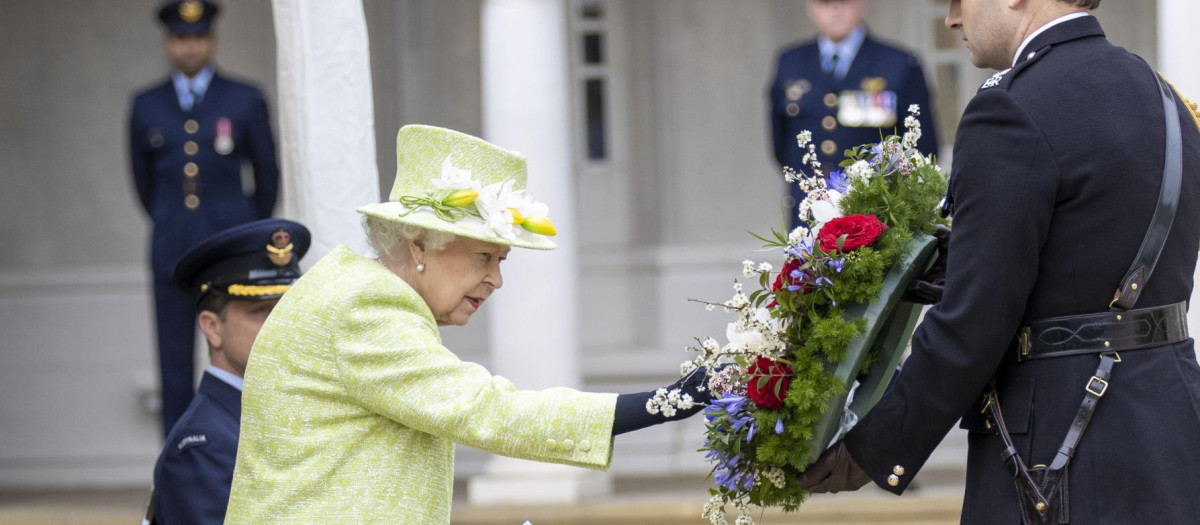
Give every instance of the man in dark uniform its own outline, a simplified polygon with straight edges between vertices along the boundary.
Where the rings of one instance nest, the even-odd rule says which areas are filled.
[[[1003,70],[984,83],[965,111],[956,137],[949,195],[953,221],[944,294],[913,335],[912,353],[895,385],[844,439],[826,452],[800,481],[818,491],[852,490],[869,481],[897,494],[902,493],[957,419],[969,431],[966,493],[961,521],[974,524],[1057,523],[1103,524],[1196,523],[1200,508],[1193,479],[1200,468],[1200,373],[1185,317],[1200,238],[1200,138],[1192,106],[1165,86],[1142,59],[1108,42],[1097,20],[1088,13],[1100,0],[953,0],[945,23],[960,31],[976,66]],[[1142,256],[1159,254],[1157,263]]]
[[[299,262],[310,245],[310,232],[301,224],[281,219],[266,219],[233,227],[205,240],[184,255],[174,272],[174,283],[182,293],[194,298],[199,310],[197,321],[208,343],[211,362],[201,381],[198,393],[169,434],[154,471],[153,514],[158,525],[196,524],[219,524],[223,522],[230,492],[239,434],[241,387],[252,344],[262,325],[282,295],[300,275]]]
[[[193,394],[193,356],[196,313],[189,297],[172,288],[170,280],[173,268],[184,251],[206,237],[231,226],[271,216],[277,197],[279,174],[267,107],[263,94],[254,87],[227,78],[215,72],[211,62],[215,41],[211,26],[219,8],[208,1],[189,0],[164,4],[158,15],[166,29],[166,50],[174,69],[168,79],[134,96],[130,117],[129,138],[133,179],[140,201],[153,221],[151,251],[161,379],[163,432],[167,433],[186,407]],[[250,196],[243,190],[242,165],[250,164],[254,175],[254,191]]]
[[[861,21],[866,9],[865,0],[808,0],[807,11],[818,32],[817,40],[785,50],[779,57],[776,74],[769,91],[770,111],[775,157],[780,165],[811,174],[801,160],[805,153],[797,145],[797,135],[802,131],[811,130],[819,161],[829,169],[834,169],[843,159],[844,149],[873,142],[902,128],[910,105],[919,105],[922,134],[917,146],[925,154],[936,153],[938,142],[933,120],[933,111],[924,73],[917,59],[907,52],[880,42],[869,36]],[[797,225],[796,206],[804,197],[804,192],[792,183],[786,205],[793,228]]]

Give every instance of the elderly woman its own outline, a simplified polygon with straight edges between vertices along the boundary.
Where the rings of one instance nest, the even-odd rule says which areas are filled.
[[[586,393],[563,388],[525,392],[476,364],[464,362],[442,345],[437,326],[464,325],[503,284],[500,267],[512,247],[551,249],[553,230],[547,207],[525,194],[525,158],[468,135],[427,126],[406,126],[397,134],[398,170],[390,201],[361,207],[368,237],[379,258],[363,258],[341,245],[318,262],[284,296],[262,328],[246,371],[240,443],[226,523],[449,523],[455,442],[506,456],[599,469],[609,467],[613,436],[666,420],[647,411],[652,392],[622,395]],[[699,373],[676,385],[688,399],[667,411],[677,420],[695,413],[708,399]]]

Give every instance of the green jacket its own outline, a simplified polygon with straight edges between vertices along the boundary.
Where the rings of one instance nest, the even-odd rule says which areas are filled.
[[[449,523],[452,492],[455,442],[505,456],[605,470],[610,466],[615,395],[585,393],[563,388],[521,392],[509,381],[476,364],[462,361],[442,344],[434,317],[420,296],[401,279],[378,262],[358,256],[341,245],[317,263],[279,302],[256,339],[245,377],[241,435],[226,524],[307,523]]]

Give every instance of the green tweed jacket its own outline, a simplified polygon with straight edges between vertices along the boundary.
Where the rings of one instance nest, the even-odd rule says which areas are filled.
[[[610,465],[615,394],[594,394],[559,388],[540,391],[518,391],[510,381],[491,374],[480,365],[462,361],[442,344],[434,318],[419,294],[384,266],[340,245],[308,271],[279,302],[256,339],[245,378],[240,441],[226,524],[366,523],[449,524],[452,490],[455,442],[505,456],[606,470]]]

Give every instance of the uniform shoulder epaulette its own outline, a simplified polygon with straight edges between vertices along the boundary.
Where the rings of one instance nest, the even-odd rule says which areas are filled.
[[[1198,128],[1200,128],[1200,105],[1190,100],[1172,83],[1164,75],[1163,77],[1175,93],[1184,103]]]
[[[1046,46],[1038,50],[1029,52],[1023,61],[1021,61],[1013,67],[996,73],[982,84],[979,90],[982,91],[987,89],[999,87],[1006,90],[1008,87],[1019,74],[1050,52],[1053,46]]]

